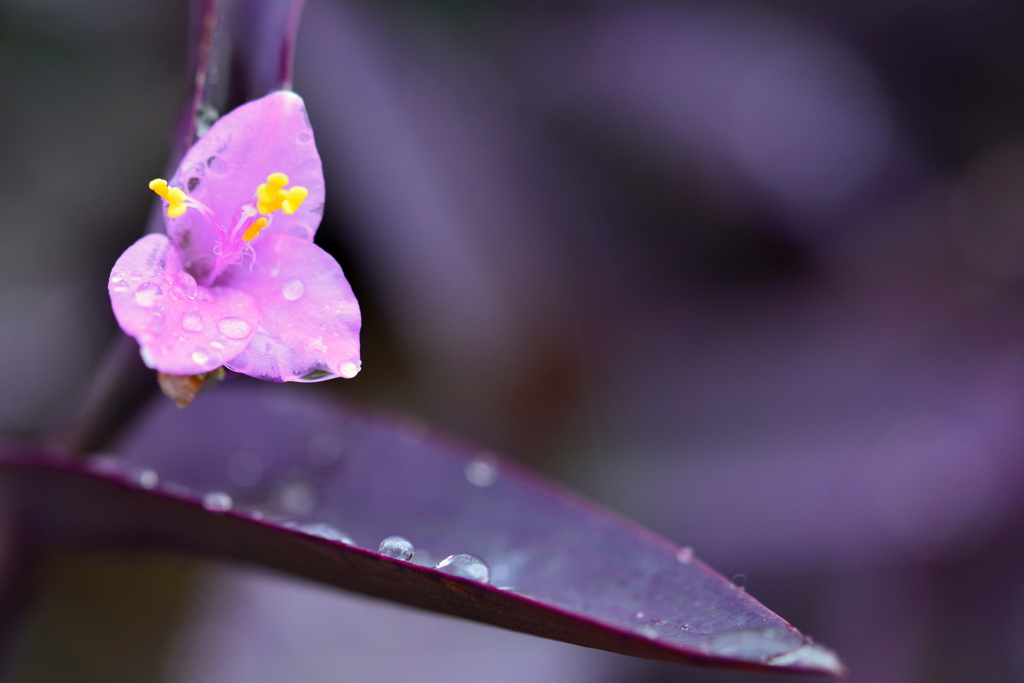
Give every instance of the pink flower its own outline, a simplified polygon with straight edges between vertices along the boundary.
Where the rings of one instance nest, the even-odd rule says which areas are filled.
[[[149,234],[127,249],[114,265],[108,284],[114,314],[123,330],[138,340],[145,365],[170,375],[196,375],[223,367],[269,381],[318,381],[336,376],[353,377],[360,369],[358,334],[361,322],[359,306],[336,260],[311,242],[323,213],[324,187],[322,168],[302,99],[293,92],[279,91],[244,105],[224,116],[188,151],[171,181],[155,180],[149,186],[166,201],[165,234]]]

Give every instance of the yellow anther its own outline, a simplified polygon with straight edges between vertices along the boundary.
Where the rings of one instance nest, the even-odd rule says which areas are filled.
[[[268,225],[269,221],[265,217],[260,217],[249,226],[242,237],[243,241],[250,242],[257,237],[262,229]]]
[[[300,186],[296,186],[288,190],[283,190],[279,191],[279,196],[287,196],[282,202],[282,210],[289,215],[293,214],[302,204],[308,195],[308,190]]]
[[[282,208],[285,213],[291,215],[299,208],[308,195],[307,188],[295,186],[289,189],[284,189],[289,181],[287,175],[280,173],[272,173],[267,178],[267,183],[259,185],[257,189],[257,208],[260,213],[266,215]]]
[[[165,179],[153,179],[149,184],[149,188],[168,202],[167,215],[172,218],[180,216],[185,213],[187,206],[183,203],[187,197],[184,192],[178,188],[169,188]]]

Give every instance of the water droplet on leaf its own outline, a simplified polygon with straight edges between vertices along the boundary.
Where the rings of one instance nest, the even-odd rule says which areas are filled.
[[[302,297],[305,291],[305,285],[299,278],[291,278],[285,282],[282,288],[282,294],[287,301],[295,301]]]
[[[657,628],[649,624],[643,624],[636,627],[635,632],[638,634],[647,638],[654,639],[658,638],[659,634]]]
[[[490,569],[486,562],[476,555],[461,553],[448,556],[434,568],[440,571],[452,575],[484,583],[490,583]]]
[[[219,491],[215,491],[206,494],[203,498],[203,507],[210,511],[219,512],[229,511],[232,507],[233,503],[231,496],[226,493]]]
[[[150,469],[144,469],[137,475],[137,482],[140,487],[146,489],[152,489],[156,487],[159,482],[159,477],[157,471]]]
[[[468,481],[475,486],[480,487],[490,487],[498,480],[498,469],[497,464],[494,458],[488,455],[484,455],[473,460],[466,464],[464,471],[465,476]]]
[[[378,550],[379,554],[383,555],[387,557],[404,561],[409,561],[413,556],[415,550],[413,544],[402,536],[389,536],[381,542]]]

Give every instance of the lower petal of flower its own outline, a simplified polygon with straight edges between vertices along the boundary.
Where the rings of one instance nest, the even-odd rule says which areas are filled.
[[[339,265],[329,254],[310,242],[290,235],[271,235],[254,242],[255,262],[252,269],[235,267],[226,271],[220,280],[232,288],[252,294],[260,309],[260,325],[252,341],[243,352],[226,364],[229,369],[270,381],[317,381],[337,376],[352,377],[360,370],[359,345],[360,313],[358,304]]]
[[[108,284],[114,314],[121,328],[139,342],[143,359],[148,366],[168,374],[189,375],[205,373],[224,365],[243,351],[253,338],[260,321],[259,310],[251,294],[223,287],[203,288],[184,270],[180,259],[169,239],[165,235],[154,234],[143,237],[122,254],[112,270]]]

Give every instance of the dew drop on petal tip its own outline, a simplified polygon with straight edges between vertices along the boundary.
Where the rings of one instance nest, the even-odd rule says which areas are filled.
[[[207,352],[200,350],[196,350],[191,354],[191,358],[193,362],[199,365],[204,365],[209,362],[210,358]]]
[[[141,346],[140,349],[140,355],[144,363],[148,368],[153,369],[155,366],[155,360],[153,356],[152,352],[147,346]]]
[[[346,362],[341,365],[339,369],[339,376],[350,379],[354,377],[358,374],[360,367],[356,363],[350,362]]]
[[[226,493],[218,491],[214,491],[206,494],[203,498],[202,504],[205,509],[215,512],[223,512],[228,511],[232,508],[233,502],[231,497]]]
[[[186,330],[196,332],[203,330],[203,324],[201,316],[197,310],[192,310],[183,315],[182,320],[182,327]]]
[[[684,564],[688,564],[692,563],[694,556],[694,550],[690,547],[683,547],[676,553],[676,557],[679,562]]]
[[[247,321],[239,317],[226,317],[218,320],[218,329],[225,337],[235,340],[245,339],[250,334],[252,327]]]
[[[162,290],[158,285],[151,283],[145,283],[138,288],[135,293],[135,300],[140,306],[147,307],[152,307],[162,295]]]
[[[461,553],[449,556],[436,565],[435,569],[444,573],[484,583],[490,583],[490,568],[482,558],[471,554]]]
[[[282,288],[282,294],[285,299],[289,301],[295,301],[302,297],[305,291],[305,285],[299,278],[291,278],[285,282]]]
[[[404,561],[409,561],[413,557],[415,550],[413,544],[402,536],[390,536],[381,541],[378,551],[380,554],[393,559],[398,559]]]

